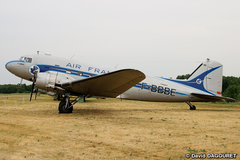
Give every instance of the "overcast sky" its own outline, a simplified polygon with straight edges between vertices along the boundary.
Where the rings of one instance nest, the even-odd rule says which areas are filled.
[[[141,70],[147,75],[152,75],[175,78],[178,75],[191,73],[197,66],[207,58],[218,61],[223,64],[223,75],[240,77],[240,0],[147,0],[123,0],[119,1],[107,0],[30,0],[0,0],[0,50],[1,56],[0,61],[1,65],[0,70],[1,75],[0,84],[19,83],[21,80],[9,72],[5,69],[5,65],[8,61],[18,59],[21,55],[30,54],[36,54],[38,50],[43,52],[48,52],[55,56],[70,58],[74,55],[75,60],[86,61],[96,64],[101,64],[112,67],[118,66],[118,68],[135,68]]]

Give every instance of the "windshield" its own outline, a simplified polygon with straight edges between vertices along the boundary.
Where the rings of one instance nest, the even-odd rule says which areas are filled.
[[[21,60],[27,63],[31,63],[32,62],[32,58],[26,57],[22,57],[24,56],[20,57],[19,61],[20,60]]]

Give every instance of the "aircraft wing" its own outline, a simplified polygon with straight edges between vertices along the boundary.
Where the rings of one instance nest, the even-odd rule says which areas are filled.
[[[144,74],[140,71],[132,69],[122,69],[124,70],[120,70],[101,75],[80,80],[78,80],[67,83],[60,84],[61,87],[70,92],[77,94],[89,95],[93,96],[97,96],[110,97],[114,98],[126,91],[142,80],[145,79],[145,74]]]
[[[213,100],[220,100],[218,101],[222,100],[231,101],[235,101],[235,99],[227,97],[217,96],[208,95],[204,94],[195,93],[191,93],[192,95],[197,97],[207,99],[215,101]]]

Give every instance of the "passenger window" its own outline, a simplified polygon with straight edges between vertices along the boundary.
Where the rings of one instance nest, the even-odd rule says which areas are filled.
[[[67,73],[71,74],[72,71],[70,70],[66,70],[66,74]]]

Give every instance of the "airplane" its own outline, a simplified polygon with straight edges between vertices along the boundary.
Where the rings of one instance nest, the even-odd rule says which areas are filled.
[[[90,96],[96,96],[110,98],[118,98],[123,99],[144,101],[163,102],[186,102],[189,106],[191,111],[196,109],[196,107],[190,103],[193,102],[224,101],[224,100],[233,101],[236,99],[222,96],[222,77],[223,65],[218,62],[207,59],[207,61],[200,64],[193,72],[187,80],[180,80],[155,76],[147,76],[139,70],[133,69],[122,69],[118,70],[114,68],[108,68],[82,62],[78,62],[74,60],[55,57],[48,54],[39,54],[39,52],[35,55],[26,55],[17,60],[10,61],[6,63],[5,68],[13,74],[21,78],[32,82],[32,89],[30,97],[30,101],[31,101],[34,88],[45,90],[51,95],[58,93],[64,93],[65,95],[58,108],[59,113],[72,113],[74,104],[80,99]]]

